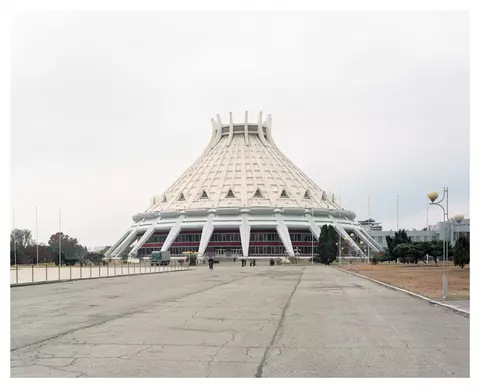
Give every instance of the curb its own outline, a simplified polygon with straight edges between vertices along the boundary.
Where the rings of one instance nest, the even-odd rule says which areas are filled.
[[[68,279],[64,279],[47,281],[29,282],[15,284],[10,284],[10,287],[20,287],[40,285],[59,283],[71,282],[75,281],[88,280],[105,279],[132,276],[161,274],[175,272],[180,272],[191,271],[190,267],[189,269],[179,270],[174,270],[162,272],[142,273],[129,274],[105,276],[99,276],[90,278],[88,277],[82,278]]]
[[[392,289],[403,292],[407,294],[416,298],[421,299],[430,303],[441,306],[441,307],[453,310],[463,315],[470,317],[470,312],[461,308],[450,305],[440,302],[410,291],[388,284],[369,277],[348,271],[340,268],[335,268],[338,270],[347,273],[351,275],[357,276],[362,278]]]

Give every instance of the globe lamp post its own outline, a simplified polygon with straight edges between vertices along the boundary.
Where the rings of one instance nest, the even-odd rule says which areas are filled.
[[[443,196],[441,200],[438,200],[438,192],[432,192],[427,194],[428,199],[432,202],[428,205],[437,205],[442,209],[443,213],[444,223],[448,220],[448,188],[444,186]],[[448,277],[446,269],[446,263],[448,256],[448,243],[446,237],[446,232],[443,241],[442,240],[443,246],[443,273],[442,277],[443,289],[443,299],[446,299],[448,295]],[[440,204],[445,200],[446,208]]]

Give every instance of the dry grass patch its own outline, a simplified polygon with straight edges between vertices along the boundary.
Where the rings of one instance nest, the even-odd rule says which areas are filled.
[[[355,265],[345,265],[340,268],[354,272],[358,269],[359,274],[414,292],[433,299],[441,299],[442,295],[442,275],[443,269],[440,262],[437,268],[434,264],[403,265],[401,264],[382,264],[384,263],[373,266],[365,264]],[[449,300],[469,299],[470,295],[470,270],[468,266],[463,269],[451,265],[447,265],[447,271],[449,283]]]

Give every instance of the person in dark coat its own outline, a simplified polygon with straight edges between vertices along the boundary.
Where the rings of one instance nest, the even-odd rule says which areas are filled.
[[[257,260],[253,259],[253,266],[256,266],[256,261]]]
[[[209,257],[211,258],[208,260],[209,267],[211,271],[213,270],[214,262],[213,258]]]

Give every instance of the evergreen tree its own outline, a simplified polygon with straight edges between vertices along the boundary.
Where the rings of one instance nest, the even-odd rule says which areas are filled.
[[[433,257],[436,265],[438,265],[437,260],[438,257],[443,257],[443,240],[440,240],[436,241],[432,241],[428,243],[426,252],[425,253]],[[450,260],[453,254],[453,250],[451,245],[448,241],[447,249]]]
[[[397,245],[396,245],[392,253],[392,255],[396,258],[400,259],[400,262],[404,263],[406,262],[406,258],[408,255],[410,247],[410,243],[402,243]]]
[[[418,260],[421,260],[424,255],[423,251],[419,245],[419,244],[414,242],[409,244],[408,245],[407,252],[407,256],[410,258],[409,262],[413,263],[418,264]]]
[[[396,256],[395,252],[395,248],[400,244],[410,243],[410,239],[407,234],[405,229],[401,229],[395,233],[394,237],[388,236],[386,238],[387,246],[388,246],[387,250],[389,255],[387,256],[393,260],[395,260],[401,256]]]
[[[428,255],[433,257],[436,266],[438,266],[437,258],[443,255],[443,250],[442,241],[430,241],[426,252]]]
[[[314,259],[314,261],[329,265],[336,259],[338,249],[336,245],[338,241],[338,235],[334,228],[330,225],[324,225],[321,230],[318,246],[318,254],[317,259]]]
[[[465,265],[469,265],[470,257],[469,241],[466,237],[462,236],[456,241],[454,249],[454,262],[455,266],[459,266],[463,269]]]

